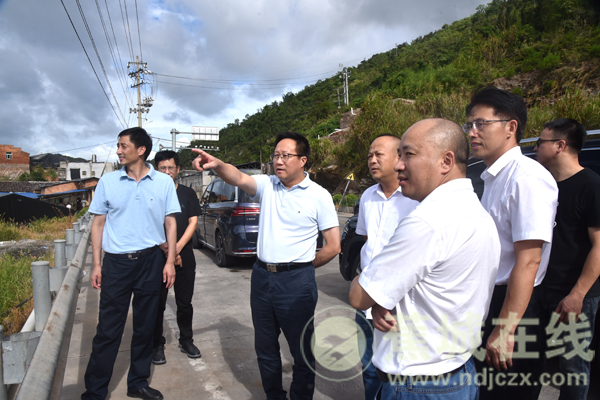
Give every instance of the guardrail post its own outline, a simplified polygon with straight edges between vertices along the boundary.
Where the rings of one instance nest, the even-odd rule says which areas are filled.
[[[75,222],[71,225],[73,225],[74,235],[74,241],[75,247],[76,249],[78,245],[81,240],[81,238],[83,235],[83,231],[80,230],[80,222]]]
[[[3,370],[2,349],[1,343],[2,343],[4,337],[3,334],[3,327],[4,326],[0,325],[0,400],[7,400],[7,391],[6,386],[4,383]]]
[[[39,332],[43,330],[49,315],[52,306],[50,293],[49,278],[49,261],[37,261],[32,263],[33,292],[35,316],[35,330]]]
[[[67,263],[68,263],[73,260],[76,250],[75,237],[75,233],[73,229],[66,229],[66,255]]]
[[[65,267],[67,266],[66,259],[66,240],[62,239],[56,239],[58,240],[54,240],[55,268],[60,267]]]

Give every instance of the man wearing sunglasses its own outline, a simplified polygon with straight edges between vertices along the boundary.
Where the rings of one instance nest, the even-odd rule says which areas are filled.
[[[560,399],[586,399],[590,381],[590,359],[593,354],[588,351],[600,298],[600,282],[598,278],[600,274],[600,178],[595,172],[580,165],[578,157],[587,135],[585,128],[578,121],[562,118],[546,123],[535,148],[537,160],[548,169],[557,182],[559,190],[559,198],[551,253],[547,273],[541,286],[542,290],[544,311],[542,326],[556,327],[559,322],[572,326],[577,323],[577,335],[582,339],[574,341],[579,345],[576,350],[573,341],[565,340],[563,336],[558,342],[564,339],[564,353],[559,356],[559,368],[562,373],[576,378],[576,380],[569,379],[560,388]],[[549,347],[549,351],[557,350],[557,347]]]
[[[468,120],[463,126],[463,130],[468,136],[474,157],[483,160],[487,167],[481,176],[485,185],[481,203],[493,218],[500,236],[501,248],[501,258],[489,312],[484,327],[483,343],[486,343],[486,362],[493,368],[489,368],[481,361],[477,363],[478,371],[490,377],[489,382],[505,382],[505,385],[481,385],[481,399],[536,398],[540,390],[539,380],[540,370],[540,345],[543,329],[539,324],[541,313],[541,303],[539,286],[544,278],[549,260],[558,192],[556,184],[549,172],[538,163],[522,155],[519,145],[527,120],[527,107],[520,96],[494,87],[486,87],[475,93],[466,109]],[[532,378],[524,384],[510,384],[510,378],[515,373]],[[522,338],[525,333],[527,340],[515,340],[515,336]]]
[[[293,378],[290,390],[290,399],[313,399],[315,379],[315,358],[311,346],[314,330],[313,320],[318,294],[315,278],[315,269],[327,263],[340,252],[339,224],[331,195],[322,187],[310,180],[304,169],[310,154],[309,141],[302,135],[295,132],[282,132],[276,135],[274,152],[271,157],[275,172],[274,176],[258,175],[250,176],[201,150],[193,149],[199,156],[192,162],[196,170],[213,169],[225,182],[241,188],[251,196],[259,198],[261,207],[257,245],[257,258],[251,277],[251,300],[252,318],[255,331],[255,349],[264,390],[269,400],[286,399],[287,394],[282,385],[282,365],[278,338],[282,330],[294,359]],[[315,257],[316,241],[320,230],[326,243]]]

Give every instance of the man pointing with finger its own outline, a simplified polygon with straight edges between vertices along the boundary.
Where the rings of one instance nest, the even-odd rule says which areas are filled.
[[[192,149],[200,155],[192,163],[197,170],[212,169],[226,182],[239,187],[251,196],[259,198],[261,207],[257,248],[257,260],[253,267],[251,282],[251,300],[252,316],[255,333],[255,346],[263,387],[268,400],[285,400],[287,394],[282,385],[282,366],[278,338],[282,330],[294,359],[293,378],[290,390],[291,399],[312,399],[315,379],[315,360],[312,349],[311,340],[314,331],[313,318],[318,296],[315,278],[315,269],[327,263],[340,252],[339,224],[331,196],[325,189],[310,180],[304,168],[310,155],[310,147],[307,139],[297,132],[281,132],[276,136],[274,152],[272,156],[276,176],[256,175],[252,177],[241,172],[236,168],[200,150]],[[320,230],[326,243],[315,257],[316,241]]]
[[[162,394],[148,385],[151,367],[153,331],[160,297],[161,283],[169,288],[174,284],[175,274],[176,222],[173,214],[181,211],[172,179],[165,174],[156,172],[152,166],[145,162],[152,149],[152,141],[143,128],[131,128],[120,132],[116,151],[123,169],[104,175],[99,181],[89,211],[95,215],[92,225],[93,269],[91,277],[92,287],[101,290],[97,331],[92,343],[92,352],[85,375],[86,392],[81,396],[82,400],[105,399],[122,336],[133,293],[133,331],[130,356],[131,360],[127,382],[127,397],[162,400]],[[165,232],[169,250],[165,264],[160,245],[165,242]],[[102,261],[102,249],[106,253]]]

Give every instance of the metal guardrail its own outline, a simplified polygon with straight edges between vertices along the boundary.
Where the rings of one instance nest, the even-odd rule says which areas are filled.
[[[38,345],[16,396],[16,400],[36,400],[59,399],[61,393],[72,329],[83,268],[86,260],[90,240],[91,224],[94,217],[90,216],[86,229],[81,234],[81,239],[53,305],[39,341]]]

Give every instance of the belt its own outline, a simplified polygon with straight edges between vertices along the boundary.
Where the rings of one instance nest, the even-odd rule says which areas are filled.
[[[135,260],[146,255],[151,253],[157,249],[158,247],[156,244],[155,246],[145,249],[129,253],[125,253],[119,254],[105,252],[105,255],[113,258],[120,259],[126,259]]]
[[[296,263],[266,263],[257,258],[257,264],[262,268],[270,272],[278,272],[289,271],[313,265],[312,262]]]
[[[380,381],[386,383],[391,381],[396,382],[403,382],[408,376],[389,374],[382,371],[378,368],[375,368]],[[442,377],[447,376],[449,377],[454,375],[460,371],[464,366],[464,364],[459,367],[453,370],[443,374],[437,375],[416,375],[420,381],[439,381]],[[413,376],[409,376],[413,379],[416,378]]]

